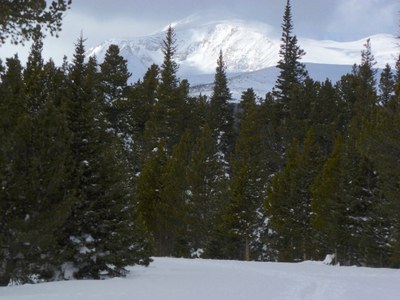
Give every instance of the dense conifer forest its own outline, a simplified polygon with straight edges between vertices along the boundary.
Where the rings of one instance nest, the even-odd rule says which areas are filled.
[[[173,27],[168,27],[162,47],[164,58],[162,65],[152,65],[140,81],[128,85],[130,74],[117,46],[111,44],[102,63],[85,56],[85,39],[81,37],[76,41],[74,57],[59,66],[42,58],[42,38],[38,35],[26,36],[34,40],[27,63],[23,66],[16,55],[0,62],[0,284],[68,279],[72,269],[74,278],[98,278],[124,276],[128,265],[149,265],[152,256],[164,256],[295,262],[306,260],[322,260],[328,254],[335,254],[335,261],[340,264],[400,268],[400,55],[394,70],[388,65],[378,76],[370,42],[366,41],[358,63],[337,82],[312,80],[300,58],[305,54],[294,33],[290,1],[288,1],[283,15],[279,70],[275,88],[261,98],[250,88],[243,92],[240,104],[232,102],[222,50],[217,60],[213,92],[210,97],[189,95],[190,82],[177,76],[179,65],[174,61],[177,46]]]

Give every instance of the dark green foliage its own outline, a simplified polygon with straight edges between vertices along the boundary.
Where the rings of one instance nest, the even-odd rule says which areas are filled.
[[[307,75],[307,72],[304,64],[299,61],[305,55],[305,51],[301,49],[298,43],[296,35],[293,35],[293,27],[291,7],[290,1],[288,0],[286,4],[285,10],[283,18],[281,44],[279,54],[281,58],[278,63],[277,68],[281,71],[276,82],[274,93],[275,98],[282,106],[282,110],[284,114],[288,113],[289,108],[288,106],[291,99],[290,93],[293,86],[297,84],[301,84]]]
[[[191,131],[186,131],[181,137],[180,142],[174,146],[171,157],[167,161],[162,179],[161,191],[160,193],[161,201],[167,212],[164,218],[164,238],[168,236],[168,240],[169,247],[163,255],[170,255],[188,257],[190,253],[187,236],[187,226],[188,196],[187,169],[190,161],[192,148],[194,143]]]
[[[120,51],[118,45],[110,45],[106,52],[104,60],[102,64],[100,64],[100,70],[101,90],[103,94],[103,101],[105,101],[106,109],[106,117],[110,127],[117,134],[121,136],[126,136],[131,130],[129,127],[129,119],[124,117],[128,116],[127,111],[129,108],[127,98],[127,81],[131,75],[128,71],[127,65],[127,61],[120,55]]]
[[[89,59],[88,64],[84,63],[84,53],[83,38],[77,42],[73,64],[70,71],[71,81],[71,96],[67,112],[69,127],[74,137],[70,147],[73,155],[73,168],[72,180],[76,199],[72,212],[63,229],[62,240],[65,250],[68,255],[67,259],[78,269],[76,276],[83,278],[97,278],[101,275],[110,276],[120,276],[126,273],[124,267],[128,264],[148,264],[148,243],[145,237],[144,232],[139,223],[134,223],[133,213],[134,209],[129,180],[121,145],[115,136],[108,130],[104,112],[105,104],[98,90],[100,85],[95,59]]]
[[[237,259],[246,259],[244,260],[256,259],[260,253],[259,248],[261,243],[260,237],[265,229],[265,216],[263,208],[263,204],[268,173],[266,166],[262,132],[261,120],[258,108],[256,104],[256,96],[251,88],[250,89],[243,93],[241,105],[242,109],[239,132],[232,160],[232,176],[231,185],[232,201],[224,216],[225,227],[229,228],[229,233],[238,244],[236,245],[238,256],[231,254],[230,256]]]
[[[137,209],[137,215],[152,235],[155,242],[155,255],[170,255],[167,248],[169,245],[165,231],[168,230],[165,223],[169,213],[166,207],[162,201],[161,190],[163,187],[163,176],[167,161],[166,151],[164,142],[160,142],[157,148],[153,150],[153,151],[146,160],[137,182],[137,194],[136,196],[138,204]]]
[[[313,99],[310,116],[309,117],[311,125],[314,130],[316,139],[320,145],[324,155],[328,155],[332,151],[337,133],[343,130],[340,126],[340,109],[338,101],[338,95],[336,90],[330,81],[328,80],[318,85],[316,98]]]
[[[102,88],[104,95],[104,99],[107,103],[111,103],[115,101],[121,100],[124,94],[124,90],[126,89],[128,80],[131,75],[128,71],[127,66],[127,62],[120,54],[120,50],[118,46],[111,44],[107,50],[105,55],[104,62],[100,66],[101,74]]]
[[[212,236],[213,232],[219,223],[221,211],[225,203],[226,191],[226,180],[224,172],[224,166],[219,159],[214,139],[213,139],[211,130],[206,124],[201,130],[200,134],[197,138],[191,150],[190,157],[186,173],[187,189],[187,227],[189,244],[193,253],[199,250],[205,251],[209,257],[214,257],[210,248],[219,240],[214,241],[215,236]]]
[[[71,195],[68,184],[65,180],[70,171],[69,164],[71,160],[67,148],[70,138],[64,115],[57,110],[53,103],[54,95],[50,92],[44,93],[40,92],[52,84],[52,76],[45,78],[43,63],[41,57],[41,44],[38,40],[33,46],[24,74],[25,83],[21,78],[22,69],[17,59],[9,59],[7,65],[8,69],[2,77],[1,93],[2,115],[1,133],[2,137],[0,167],[1,186],[0,203],[2,224],[0,232],[0,239],[8,254],[2,260],[5,272],[0,274],[2,286],[11,280],[22,283],[32,281],[31,275],[36,274],[42,278],[51,279],[60,261],[57,255],[56,239],[58,231],[68,215],[71,204],[70,199]]]
[[[399,114],[391,109],[382,110],[374,127],[368,133],[363,136],[362,145],[364,152],[374,165],[379,176],[378,186],[380,194],[380,199],[376,206],[378,214],[374,216],[374,230],[376,234],[375,242],[379,248],[379,255],[375,259],[375,264],[381,266],[385,266],[400,267],[400,256],[399,237],[400,227],[399,222],[400,204],[398,200],[400,171],[397,162],[400,149],[400,145],[398,140],[399,128]]]
[[[378,188],[378,177],[371,162],[355,148],[351,141],[345,143],[340,136],[336,143],[335,148],[325,165],[321,178],[317,179],[313,187],[313,197],[312,208],[314,213],[313,223],[318,233],[318,239],[327,248],[321,249],[323,254],[328,253],[336,253],[338,261],[343,264],[378,264],[377,258],[379,257],[377,246],[378,239],[376,235],[381,228],[376,227],[375,221],[380,223],[380,216],[382,212],[377,211],[377,206],[382,200]]]
[[[271,184],[268,188],[268,192],[265,205],[270,219],[271,228],[274,232],[274,236],[279,253],[279,259],[283,261],[297,261],[305,259],[310,259],[314,257],[313,240],[313,229],[311,225],[311,187],[315,178],[319,175],[322,163],[322,157],[320,147],[315,141],[314,132],[310,129],[302,146],[295,140],[286,153],[287,158],[285,167],[277,174],[273,178]]]
[[[361,62],[335,84],[311,80],[300,60],[304,54],[293,31],[290,1],[287,1],[283,20],[278,79],[274,90],[261,101],[250,88],[243,93],[240,105],[232,104],[222,51],[218,58],[212,96],[191,97],[189,81],[177,78],[176,43],[173,27],[168,29],[162,47],[164,58],[162,66],[152,65],[142,80],[132,85],[127,84],[130,74],[117,46],[110,46],[102,63],[98,65],[95,57],[85,58],[84,39],[79,38],[71,65],[66,59],[60,68],[42,59],[42,41],[35,36],[27,65],[23,67],[17,57],[8,59],[0,66],[0,285],[67,278],[67,270],[75,269],[75,278],[99,278],[126,275],[126,265],[150,263],[150,255],[231,259],[298,261],[306,259],[323,259],[326,254],[336,253],[339,263],[383,267],[400,267],[400,171],[398,167],[400,124],[399,118],[400,66],[394,75],[388,65],[382,73],[377,94],[375,62],[368,40],[361,54]],[[15,41],[23,41],[34,37],[27,26],[27,32]],[[40,0],[35,8],[46,9]],[[54,33],[57,25],[48,29]],[[234,106],[239,112],[233,116]]]
[[[101,88],[101,77],[95,60],[84,61],[83,39],[79,39],[71,68],[57,69],[52,62],[44,64],[41,55],[42,42],[38,40],[34,42],[26,67],[22,68],[17,58],[7,60],[6,70],[1,72],[0,95],[1,117],[0,130],[2,141],[0,148],[0,212],[1,220],[0,239],[2,247],[0,253],[0,281],[3,286],[10,282],[23,283],[38,280],[51,280],[63,278],[66,265],[75,268],[75,277],[98,278],[102,276],[118,276],[126,274],[125,266],[135,264],[148,264],[151,249],[146,231],[134,215],[134,203],[131,178],[126,167],[126,157],[119,139],[108,128],[105,110],[105,98]]]
[[[226,67],[223,58],[222,52],[221,50],[217,62],[216,73],[215,73],[213,90],[210,101],[210,105],[208,117],[208,123],[212,131],[214,139],[216,140],[217,147],[220,152],[221,159],[228,163],[232,152],[234,136],[233,129],[233,112],[232,107],[228,102],[231,98],[231,96],[226,75]]]
[[[176,45],[175,34],[173,28],[169,27],[166,33],[165,41],[164,39],[162,49],[164,56],[164,60],[160,72],[160,80],[157,89],[156,95],[157,101],[155,102],[154,109],[151,110],[150,117],[146,124],[145,134],[147,150],[150,151],[156,147],[161,138],[165,141],[168,152],[171,152],[173,146],[179,142],[181,136],[184,132],[186,128],[187,102],[186,103],[187,94],[185,94],[186,89],[181,89],[177,76],[178,64],[173,60],[175,59]]]
[[[371,118],[374,113],[375,113],[375,109],[378,103],[378,99],[376,91],[376,69],[373,68],[376,62],[371,52],[371,47],[370,42],[368,39],[365,45],[364,44],[365,49],[361,52],[361,64],[358,66],[354,66],[353,71],[354,76],[355,74],[355,83],[356,85],[354,89],[355,96],[355,100],[353,108],[354,115],[356,115],[356,122],[355,126],[362,126],[358,123],[364,118]]]
[[[61,29],[61,25],[64,12],[69,9],[72,1],[70,0],[59,0],[48,3],[44,0],[30,0],[26,1],[0,1],[0,44],[4,44],[7,39],[11,38],[11,42],[14,44],[23,43],[34,38],[43,37],[43,31],[48,30],[51,35],[56,35]]]
[[[126,105],[130,108],[126,111],[128,119],[126,124],[123,125],[128,126],[128,133],[130,133],[131,139],[129,143],[130,148],[129,159],[133,167],[134,173],[138,172],[142,168],[144,159],[146,158],[146,150],[151,148],[151,140],[146,139],[145,132],[146,124],[149,120],[156,102],[156,95],[159,83],[159,67],[153,64],[147,71],[143,78],[143,82],[139,82],[137,83],[127,91],[128,100]]]
[[[386,105],[391,101],[394,94],[395,86],[395,79],[392,72],[391,68],[389,64],[386,64],[385,68],[384,69],[381,74],[379,85],[380,95],[379,99],[381,105]]]

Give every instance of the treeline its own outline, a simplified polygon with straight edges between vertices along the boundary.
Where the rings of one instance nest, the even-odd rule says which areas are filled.
[[[361,54],[361,63],[335,83],[313,81],[300,59],[304,54],[292,32],[293,27],[289,0],[284,15],[278,78],[274,89],[261,100],[251,88],[243,93],[238,114],[234,114],[222,52],[218,58],[213,91],[210,98],[189,96],[189,82],[177,78],[178,66],[174,60],[176,49],[174,30],[169,27],[162,45],[164,60],[161,66],[152,65],[141,80],[131,85],[126,84],[130,75],[117,46],[111,45],[100,65],[94,56],[86,60],[83,38],[78,40],[72,62],[65,60],[60,68],[51,61],[44,63],[41,55],[43,42],[35,40],[27,64],[23,67],[17,57],[9,58],[0,67],[0,284],[74,278],[101,278],[126,274],[125,265],[149,264],[151,255],[166,256],[282,261],[320,260],[333,253],[340,264],[391,267],[400,267],[400,58],[395,73],[388,64],[376,82],[375,62],[368,40]]]

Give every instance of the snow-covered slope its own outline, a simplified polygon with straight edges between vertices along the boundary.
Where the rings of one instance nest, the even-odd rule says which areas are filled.
[[[399,299],[400,291],[400,270],[349,267],[334,267],[315,262],[295,263],[297,264],[201,260],[190,260],[167,258],[157,258],[148,268],[138,267],[133,267],[127,278],[98,281],[89,280],[60,282],[9,287],[0,287],[0,300],[130,300],[134,299],[141,300],[242,300],[246,299],[257,300],[271,299],[278,300],[296,300],[300,299],[315,300],[394,300]]]
[[[234,82],[242,81],[247,83],[245,88],[258,86],[260,82],[266,86],[262,91],[263,93],[269,90],[269,82],[276,80],[269,75],[277,72],[267,68],[275,67],[279,58],[280,36],[268,24],[238,20],[226,20],[210,21],[210,18],[204,18],[196,16],[171,24],[175,28],[177,44],[176,59],[180,66],[179,74],[181,78],[188,78],[191,85],[212,83],[209,76],[198,76],[214,73],[219,52],[223,51],[228,74],[236,78]],[[99,61],[103,60],[106,51],[111,43],[119,45],[122,54],[128,61],[129,70],[133,74],[132,81],[141,78],[152,63],[162,64],[161,44],[166,32],[162,31],[153,35],[125,40],[108,40],[96,47],[88,50],[88,55],[96,55]],[[319,66],[320,79],[336,77],[328,71],[337,69],[344,65],[350,66],[360,61],[360,54],[367,39],[350,42],[323,41],[299,38],[299,44],[306,52],[302,62],[323,65],[337,65],[324,70]],[[387,63],[394,64],[395,58],[399,51],[395,37],[387,34],[369,36],[374,56],[377,61],[377,67],[382,67]],[[240,92],[232,85],[234,93]],[[200,78],[209,79],[199,83]],[[195,79],[195,84],[189,79]],[[238,77],[238,73],[243,73]]]
[[[275,84],[276,79],[279,72],[276,67],[270,67],[251,72],[233,73],[227,73],[229,87],[232,94],[232,98],[236,100],[240,100],[242,92],[251,87],[257,95],[263,98],[267,92],[271,91]],[[351,72],[352,66],[348,65],[319,64],[311,63],[306,63],[306,67],[311,77],[315,80],[324,81],[328,79],[333,83],[339,80],[342,75]],[[214,78],[214,74],[204,74],[192,75],[188,74],[187,78],[191,85],[191,95],[196,96],[200,94],[209,96],[212,92]]]

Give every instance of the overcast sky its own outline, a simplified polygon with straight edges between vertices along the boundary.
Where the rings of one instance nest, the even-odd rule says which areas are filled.
[[[52,57],[59,64],[64,54],[71,58],[74,48],[74,43],[81,33],[87,38],[86,47],[90,48],[109,38],[127,38],[135,36],[147,35],[158,31],[173,22],[195,14],[201,14],[218,16],[222,19],[231,18],[261,21],[269,24],[279,33],[286,0],[119,0],[73,0],[72,7],[66,14],[62,31],[59,38],[46,38],[45,43],[45,58]],[[343,41],[357,40],[378,33],[400,34],[400,0],[291,0],[295,35],[302,37]],[[13,47],[8,43],[0,47],[0,58],[8,57],[18,51],[22,61],[28,52],[29,46],[24,49]]]

